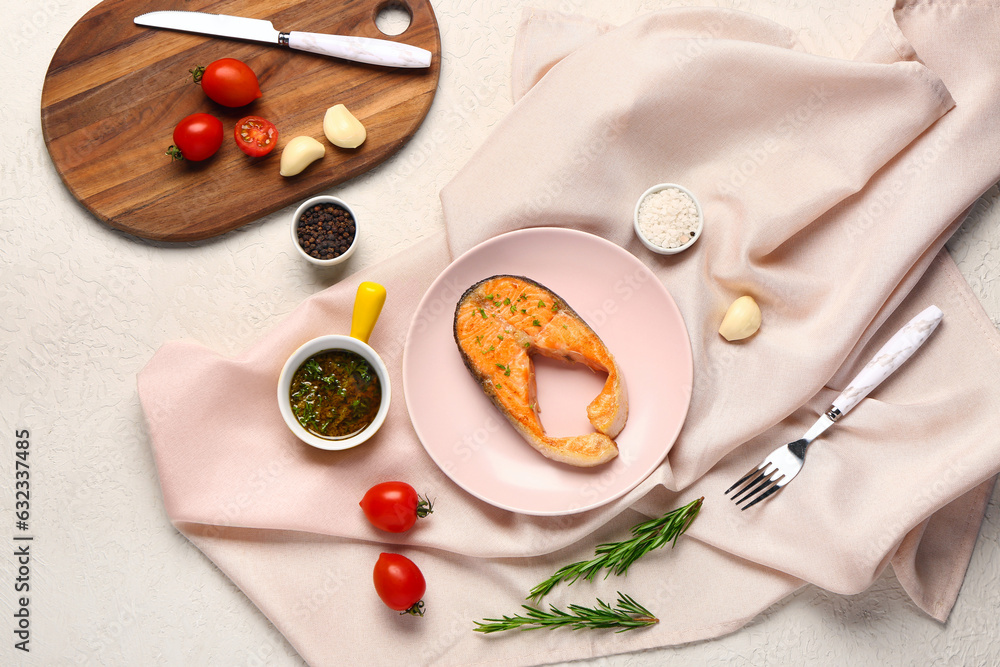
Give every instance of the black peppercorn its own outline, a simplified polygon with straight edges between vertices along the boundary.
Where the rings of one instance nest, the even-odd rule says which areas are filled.
[[[317,259],[324,260],[334,259],[345,253],[354,241],[356,232],[354,219],[348,211],[338,204],[330,202],[317,204],[305,210],[301,216],[297,228],[298,243],[307,254]]]

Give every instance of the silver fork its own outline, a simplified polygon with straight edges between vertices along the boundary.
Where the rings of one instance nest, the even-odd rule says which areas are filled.
[[[790,482],[802,469],[807,448],[814,440],[848,412],[897,369],[929,338],[942,319],[944,313],[936,306],[930,306],[911,320],[887,342],[835,400],[831,406],[801,438],[776,449],[762,462],[725,491],[725,496],[737,489],[731,498],[743,511],[771,496]]]

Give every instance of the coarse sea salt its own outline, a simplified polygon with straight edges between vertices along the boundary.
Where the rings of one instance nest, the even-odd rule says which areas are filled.
[[[696,202],[683,191],[673,187],[669,187],[646,196],[640,204],[638,211],[638,225],[643,234],[650,243],[666,249],[677,248],[689,242],[696,234],[699,224],[699,216]]]

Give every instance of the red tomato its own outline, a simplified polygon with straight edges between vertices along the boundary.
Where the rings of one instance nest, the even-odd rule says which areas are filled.
[[[234,137],[237,144],[242,151],[252,157],[264,156],[273,150],[277,143],[278,137],[278,131],[273,123],[257,116],[247,116],[238,121],[234,129]]]
[[[391,481],[377,484],[368,490],[359,504],[370,522],[379,529],[390,532],[399,533],[410,529],[418,518],[424,518],[433,511],[429,500],[419,497],[413,487],[403,482]]]
[[[221,121],[212,115],[204,113],[195,113],[181,120],[175,128],[173,134],[174,145],[168,149],[167,154],[176,159],[186,159],[190,161],[199,161],[207,159],[216,153],[221,146],[223,138],[223,126]]]
[[[421,599],[426,591],[426,582],[419,568],[409,559],[399,554],[381,553],[374,569],[373,578],[376,592],[385,604],[396,611],[422,616],[424,604]]]
[[[248,104],[261,96],[258,80],[252,69],[241,61],[231,58],[224,58],[211,63],[206,67],[198,67],[191,71],[196,83],[200,82],[204,91],[209,98],[225,106],[232,107],[239,107]]]

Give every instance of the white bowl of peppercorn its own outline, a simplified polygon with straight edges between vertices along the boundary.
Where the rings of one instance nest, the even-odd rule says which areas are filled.
[[[348,259],[354,252],[357,245],[358,234],[357,217],[349,205],[338,197],[327,195],[320,195],[304,201],[296,210],[293,218],[291,230],[293,243],[303,257],[312,264],[325,267],[338,264]]]

